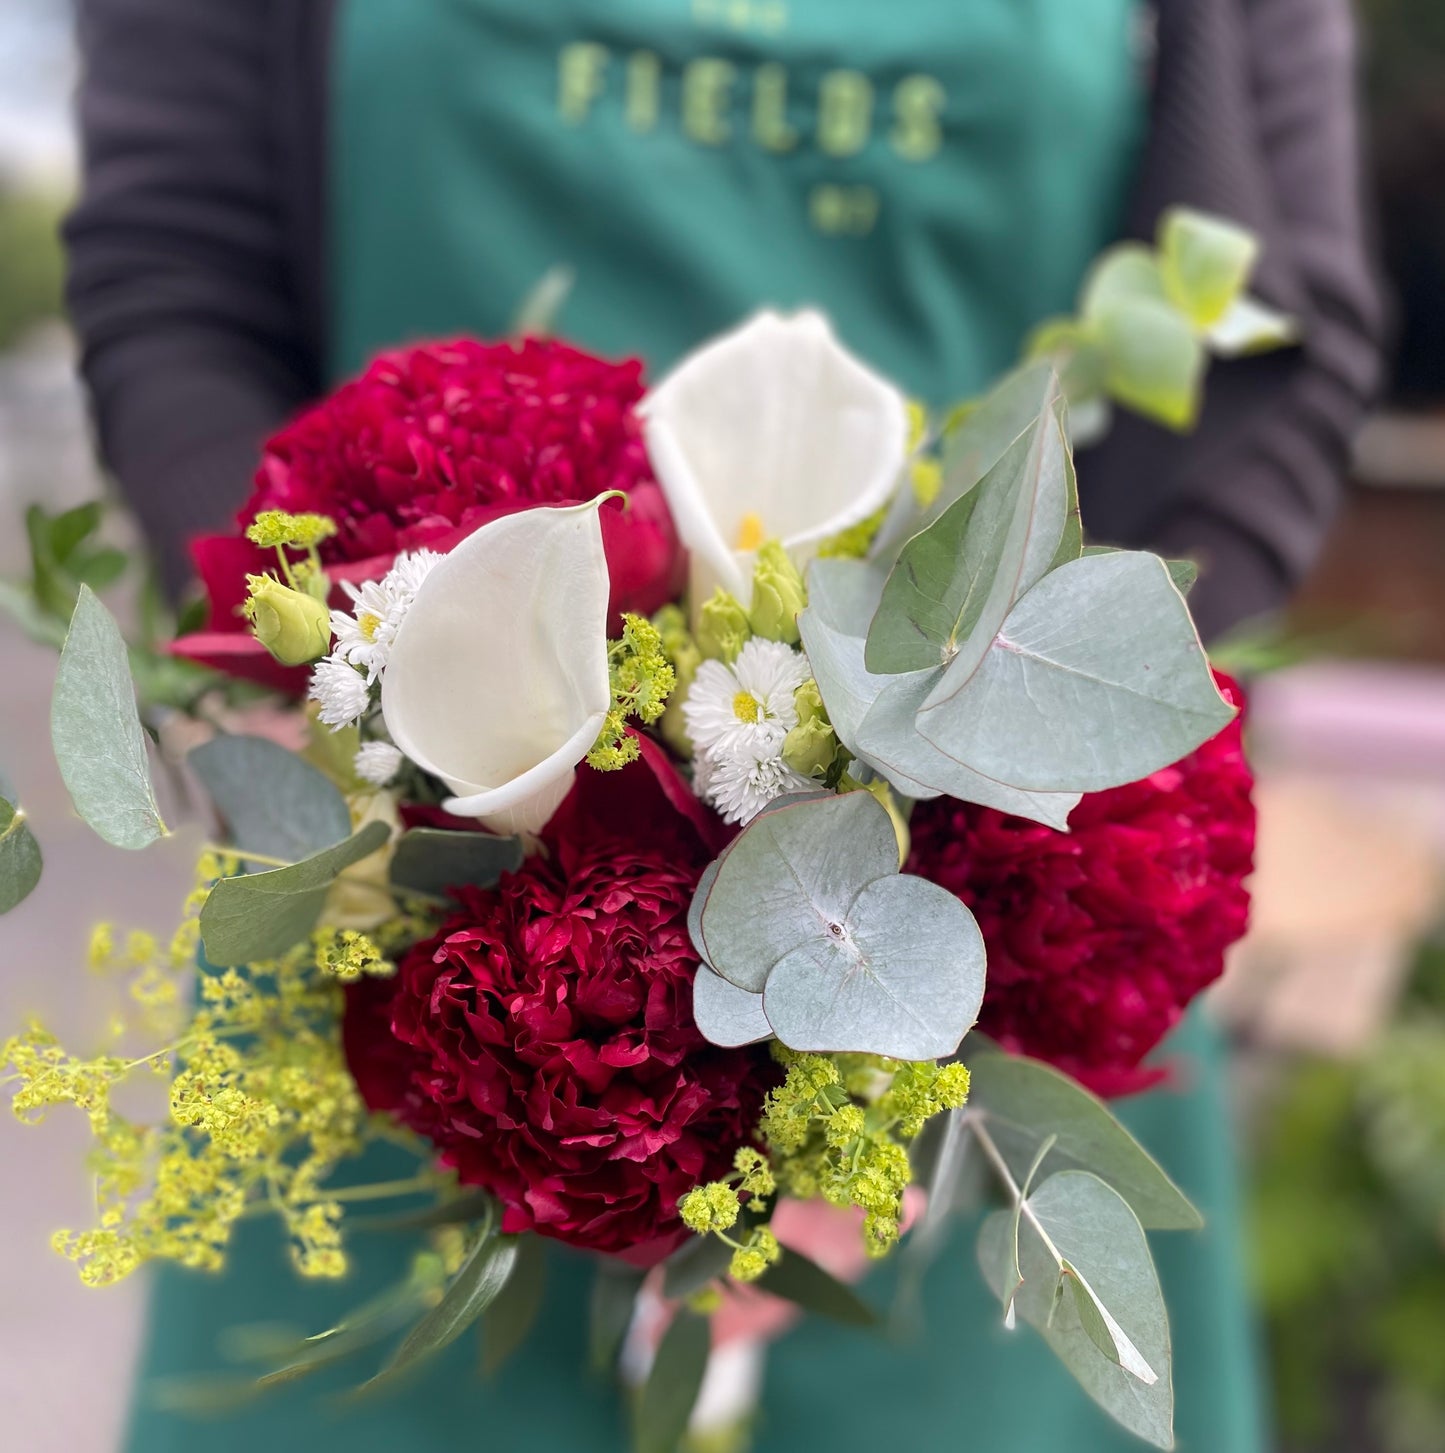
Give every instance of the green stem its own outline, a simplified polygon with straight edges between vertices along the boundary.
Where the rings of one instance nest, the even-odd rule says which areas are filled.
[[[325,1191],[323,1199],[341,1202],[352,1201],[366,1201],[401,1197],[442,1189],[434,1176],[424,1175],[402,1180],[374,1183]]]
[[[1015,1179],[1012,1172],[993,1139],[984,1127],[982,1112],[966,1112],[965,1123],[972,1132],[1016,1205],[1032,1226],[1061,1269],[1064,1259],[1031,1208],[1024,1192]]]

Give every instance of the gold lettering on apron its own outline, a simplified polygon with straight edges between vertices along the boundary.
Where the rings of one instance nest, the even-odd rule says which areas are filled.
[[[893,96],[894,121],[889,134],[893,149],[904,160],[915,162],[927,160],[938,152],[942,143],[940,116],[946,104],[946,93],[941,83],[931,76],[918,74],[906,77],[896,85]]]
[[[559,55],[558,88],[558,107],[563,120],[577,126],[587,119],[593,102],[603,93],[605,72],[611,55],[606,46],[593,42],[577,42],[566,45]]]
[[[880,199],[876,189],[863,185],[850,186],[826,183],[815,186],[809,194],[808,205],[810,223],[819,231],[828,235],[862,237],[870,233],[876,224],[880,209]]]
[[[682,123],[685,134],[702,145],[716,146],[724,144],[731,135],[731,126],[727,118],[736,71],[732,63],[719,58],[703,57],[690,62],[684,70],[682,88]]]
[[[797,145],[797,132],[787,121],[788,78],[786,68],[778,63],[767,63],[760,66],[754,74],[754,86],[752,132],[759,145],[772,152],[783,153],[791,150]]]
[[[818,137],[820,148],[831,157],[855,156],[867,143],[871,131],[874,87],[866,75],[852,70],[833,70],[823,77],[819,92]]]
[[[654,130],[658,122],[660,87],[660,60],[656,53],[645,50],[634,52],[629,59],[626,72],[625,117],[627,125],[636,133],[645,134]]]

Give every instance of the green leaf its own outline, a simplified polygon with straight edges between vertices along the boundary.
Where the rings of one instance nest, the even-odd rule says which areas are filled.
[[[1190,430],[1198,418],[1206,359],[1205,347],[1187,320],[1168,303],[1142,299],[1116,301],[1094,321],[1095,332],[1107,360],[1106,389],[1112,399],[1181,433]]]
[[[1085,321],[1093,325],[1107,312],[1119,305],[1140,302],[1168,303],[1168,296],[1158,261],[1152,249],[1142,243],[1126,242],[1108,249],[1093,265],[1081,291],[1080,310]]]
[[[398,841],[390,872],[392,884],[420,893],[440,895],[457,886],[495,887],[502,874],[519,868],[523,858],[523,846],[519,837],[499,837],[480,832],[417,828],[403,834]]]
[[[726,849],[700,912],[700,949],[719,974],[739,987],[755,993],[763,989],[774,966],[788,953],[824,933],[828,922],[842,922],[862,886],[897,870],[897,841],[886,811],[870,794],[854,793],[796,803],[782,802],[777,810],[757,816]]]
[[[1021,1231],[1020,1252],[1023,1280],[1016,1299],[1019,1316],[1037,1330],[1089,1395],[1126,1428],[1160,1448],[1173,1447],[1173,1401],[1169,1328],[1163,1298],[1143,1230],[1127,1204],[1097,1177],[1080,1171],[1066,1171],[1049,1178],[1030,1198]],[[979,1261],[987,1281],[1002,1301],[1007,1289],[1009,1211],[998,1211],[985,1220],[979,1239]],[[1061,1276],[1071,1282],[1072,1297],[1059,1296]],[[1085,1305],[1089,1326],[1081,1319],[1079,1306]],[[1096,1337],[1109,1344],[1105,1352]]]
[[[662,1338],[638,1407],[635,1440],[635,1453],[675,1453],[684,1436],[706,1372],[710,1349],[710,1324],[708,1320],[680,1309]]]
[[[945,666],[961,657],[960,670],[970,673],[997,633],[1017,599],[1049,570],[1062,544],[1072,505],[1067,447],[1060,418],[1061,402],[1053,378],[1038,415],[977,485],[904,546],[886,582],[866,639],[865,666],[873,673],[899,673]]]
[[[360,1230],[384,1232],[413,1230],[473,1223],[495,1214],[495,1202],[487,1192],[473,1191],[460,1194],[414,1211],[406,1211],[384,1216],[348,1218],[348,1225]]]
[[[798,617],[802,639],[837,736],[851,752],[909,798],[921,799],[945,795],[984,805],[1063,829],[1079,793],[1028,793],[977,772],[921,735],[916,724],[917,713],[944,673],[941,669],[890,676],[870,674],[864,662],[864,635],[873,603],[858,589],[877,577],[869,568],[842,561],[819,561],[809,570],[810,606]]]
[[[698,1030],[714,1045],[731,1048],[759,1042],[772,1037],[773,1032],[764,1010],[763,995],[736,987],[703,963],[695,975],[693,993],[693,1017]],[[699,893],[706,891],[700,884]]]
[[[750,823],[723,855],[699,915],[699,948],[720,976],[750,995],[763,989],[762,1014],[782,1042],[797,1050],[870,1052],[905,1059],[928,1059],[951,1053],[976,1018],[983,994],[984,949],[976,923],[957,898],[925,880],[898,874],[897,842],[889,815],[869,793],[782,799]],[[754,1007],[702,980],[703,1023],[719,1019],[726,1037],[758,1028]]]
[[[38,884],[42,872],[43,862],[41,850],[27,823],[24,811],[0,797],[0,914],[8,913],[26,898]]]
[[[386,824],[374,821],[345,841],[286,868],[220,880],[211,891],[199,918],[206,960],[221,968],[278,958],[312,931],[325,905],[327,894],[339,873],[384,847],[390,831]]]
[[[71,573],[78,582],[88,585],[94,590],[101,591],[116,583],[124,574],[129,564],[129,556],[123,551],[110,546],[80,556],[71,563]]]
[[[644,1279],[644,1273],[619,1264],[600,1262],[594,1278],[590,1302],[590,1327],[589,1344],[591,1365],[599,1372],[608,1370],[614,1363],[635,1311],[637,1297]]]
[[[1236,715],[1215,685],[1188,610],[1160,559],[1141,552],[1087,555],[1050,573],[1018,603],[976,671],[963,682],[948,671],[918,712],[918,730],[938,748],[987,776],[1025,790],[1089,792],[1133,782],[1180,759],[1222,729]]]
[[[755,1284],[760,1289],[833,1321],[857,1327],[872,1327],[878,1323],[877,1314],[850,1288],[808,1258],[790,1249],[785,1249],[780,1257]]]
[[[900,489],[870,551],[869,559],[887,569],[906,540],[934,521],[982,479],[1040,414],[1044,400],[1057,386],[1051,361],[1032,362],[1005,377],[978,403],[970,406],[960,421],[946,430],[943,454],[943,481],[938,496],[924,512],[914,504],[911,490]]]
[[[223,735],[193,750],[187,758],[221,814],[238,849],[293,862],[299,861],[347,839],[352,829],[350,812],[339,790],[322,773],[294,753],[269,740],[255,736]]]
[[[128,663],[127,648],[114,618],[88,587],[82,587],[62,652],[52,701],[51,722],[52,740],[59,768],[77,812],[107,843],[129,849],[140,849],[167,833],[156,802]]]
[[[79,545],[93,534],[100,527],[102,507],[100,501],[90,501],[52,517],[42,523],[38,519],[36,529],[48,537],[48,550],[57,564],[67,564]],[[43,511],[33,505],[32,510],[43,519]]]
[[[484,1377],[492,1378],[525,1341],[533,1328],[541,1308],[545,1286],[546,1258],[542,1239],[534,1234],[515,1237],[517,1255],[513,1272],[483,1317],[481,1345],[481,1366]]]
[[[784,1044],[803,1052],[857,1051],[913,1061],[930,1060],[951,1055],[976,1020],[983,1001],[986,957],[982,935],[972,915],[954,895],[938,885],[911,875],[895,874],[872,881],[858,893],[835,934],[817,935],[785,956],[774,966],[763,995],[764,1011],[775,1034]]]
[[[672,1300],[681,1300],[689,1297],[726,1273],[733,1254],[733,1248],[716,1236],[694,1236],[664,1263],[663,1295]]]
[[[1198,328],[1208,329],[1220,321],[1243,292],[1259,252],[1258,240],[1247,230],[1225,220],[1184,208],[1173,208],[1164,215],[1159,226],[1159,271],[1167,296]]]
[[[1166,567],[1173,583],[1181,595],[1187,596],[1197,581],[1199,574],[1199,565],[1190,558],[1166,560]]]
[[[449,1346],[483,1315],[499,1295],[514,1270],[518,1255],[517,1238],[483,1235],[472,1249],[439,1301],[408,1334],[386,1366],[367,1386],[390,1377]]]
[[[1198,1230],[1203,1219],[1160,1166],[1114,1117],[1105,1104],[1059,1071],[1033,1060],[1001,1052],[976,1035],[969,1037],[964,1055],[971,1072],[969,1111],[985,1113],[988,1130],[1017,1180],[1022,1181],[1044,1141],[1055,1138],[1041,1168],[1046,1176],[1067,1168],[1084,1168],[1101,1177],[1124,1197],[1146,1228]]]

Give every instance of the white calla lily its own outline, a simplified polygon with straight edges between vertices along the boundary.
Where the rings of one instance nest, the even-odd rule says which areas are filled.
[[[690,355],[645,399],[642,407],[649,455],[690,558],[690,595],[696,609],[718,584],[746,602],[756,546],[775,537],[801,565],[828,538],[868,518],[891,498],[906,462],[908,430],[906,399],[892,384],[866,367],[838,342],[826,317],[812,310],[786,316],[768,310]]]
[[[574,781],[576,767],[600,734],[611,700],[606,636],[609,578],[599,518],[601,499],[577,507],[533,509],[501,518],[477,530],[434,566],[417,592],[392,644],[382,686],[382,709],[389,735],[404,755],[445,782],[456,795],[444,803],[446,810],[506,833],[537,832],[555,812]]]

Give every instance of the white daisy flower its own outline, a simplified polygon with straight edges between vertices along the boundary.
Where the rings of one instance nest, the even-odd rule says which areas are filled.
[[[331,617],[332,632],[336,639],[335,653],[366,674],[368,683],[373,682],[385,667],[390,648],[398,629],[418,590],[432,568],[443,557],[435,551],[422,550],[398,556],[389,572],[380,580],[363,582],[360,586],[342,581],[342,587],[352,601],[353,611],[333,610]]]
[[[731,668],[716,660],[701,664],[681,710],[694,748],[695,790],[730,822],[746,822],[778,795],[812,789],[816,784],[789,768],[781,757],[784,739],[798,721],[794,693],[811,676],[805,656],[783,643],[754,638],[745,645]]]
[[[384,786],[394,778],[401,767],[403,756],[399,749],[389,742],[371,741],[360,746],[354,759],[354,771],[364,780],[379,787]]]
[[[370,688],[366,677],[338,653],[317,662],[312,671],[308,695],[320,705],[319,717],[322,722],[335,730],[351,725],[366,711],[370,701]]]
[[[750,743],[738,742],[723,744],[695,758],[694,790],[729,822],[746,823],[777,797],[788,793],[814,791],[819,784],[791,769],[782,758],[780,739],[775,748],[760,739]]]
[[[794,693],[811,675],[804,655],[784,644],[755,637],[746,642],[731,668],[716,659],[702,662],[681,708],[691,742],[700,753],[709,752],[725,743],[781,745],[782,739],[798,722]]]

